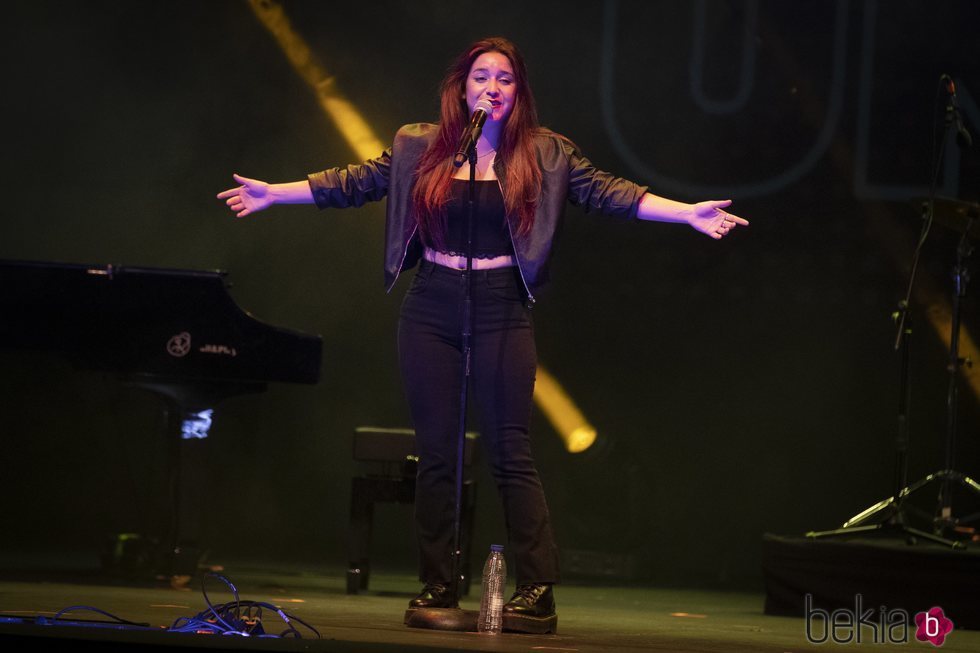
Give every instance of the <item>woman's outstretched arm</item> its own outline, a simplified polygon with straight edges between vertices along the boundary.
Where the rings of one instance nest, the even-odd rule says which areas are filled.
[[[274,204],[313,204],[314,200],[308,180],[294,182],[271,184],[262,181],[233,174],[233,179],[241,185],[218,193],[216,198],[225,200],[229,208],[240,218],[265,209]]]
[[[645,193],[639,203],[637,218],[645,220],[667,222],[684,222],[715,239],[720,239],[727,234],[738,225],[748,225],[749,221],[722,210],[731,204],[731,200],[707,201],[691,204],[676,201],[654,195],[650,193]]]

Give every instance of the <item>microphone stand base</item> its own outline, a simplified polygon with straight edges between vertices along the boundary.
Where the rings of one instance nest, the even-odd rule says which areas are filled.
[[[476,632],[479,612],[475,610],[466,610],[459,608],[419,608],[406,610],[404,617],[404,624],[409,627],[449,631]]]

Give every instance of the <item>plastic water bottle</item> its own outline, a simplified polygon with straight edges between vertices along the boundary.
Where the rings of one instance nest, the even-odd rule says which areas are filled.
[[[503,554],[503,546],[493,544],[483,570],[481,604],[477,627],[479,633],[500,634],[502,630],[502,614],[504,590],[506,582],[506,565]]]

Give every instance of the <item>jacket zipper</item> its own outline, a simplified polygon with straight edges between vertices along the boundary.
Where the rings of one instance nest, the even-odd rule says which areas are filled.
[[[407,256],[407,251],[418,229],[418,223],[413,228],[413,230],[406,242],[403,249],[403,255],[400,263],[396,271],[391,285],[387,288],[386,293],[390,293],[397,281],[403,268],[405,260]]]
[[[536,300],[531,292],[524,275],[519,255],[517,249],[510,221],[505,215],[505,220],[511,240],[515,258],[521,279],[527,293],[527,308],[531,310],[536,302]],[[503,189],[498,174],[497,178],[498,186],[503,197]]]

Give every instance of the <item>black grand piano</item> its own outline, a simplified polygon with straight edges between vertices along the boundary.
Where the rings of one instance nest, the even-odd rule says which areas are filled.
[[[322,348],[321,337],[269,325],[244,312],[229,295],[225,272],[0,260],[0,347],[54,351],[65,355],[77,368],[114,373],[123,383],[153,392],[166,402],[170,439],[169,471],[173,490],[171,532],[164,536],[165,564],[172,575],[192,575],[200,556],[202,518],[201,499],[207,476],[200,449],[217,404],[227,397],[264,391],[269,382],[316,384],[319,379]]]

